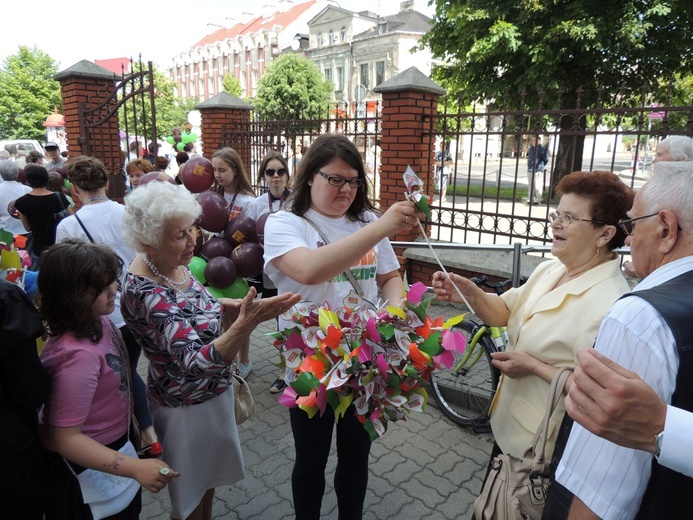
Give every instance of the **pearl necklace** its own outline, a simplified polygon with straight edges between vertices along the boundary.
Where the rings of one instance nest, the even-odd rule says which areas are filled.
[[[150,261],[146,253],[142,253],[142,258],[145,263],[149,268],[154,275],[160,278],[175,288],[183,287],[189,283],[189,277],[188,270],[184,269],[185,278],[182,282],[177,282],[159,272],[155,265]]]

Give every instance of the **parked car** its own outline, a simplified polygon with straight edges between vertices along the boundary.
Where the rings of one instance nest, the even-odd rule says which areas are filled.
[[[46,152],[42,145],[36,140],[22,139],[16,139],[14,140],[0,140],[0,150],[6,150],[12,153],[16,153],[17,149],[17,145],[23,145],[24,149],[27,153],[27,154],[32,151],[37,151],[45,156]],[[14,150],[10,149],[14,146]]]

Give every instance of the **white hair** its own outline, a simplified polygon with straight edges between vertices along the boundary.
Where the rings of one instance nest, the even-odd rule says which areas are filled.
[[[125,213],[122,224],[124,241],[131,247],[139,251],[143,251],[143,246],[160,247],[166,223],[172,219],[186,219],[195,220],[202,214],[202,208],[193,195],[182,186],[176,186],[167,182],[152,181],[134,189],[125,199]]]
[[[659,144],[657,148],[663,147],[662,148],[669,151],[672,161],[693,161],[693,139],[686,136],[680,136],[670,136],[662,140]]]
[[[16,181],[19,173],[19,169],[13,161],[5,160],[0,160],[0,177],[5,181]]]
[[[689,233],[693,233],[693,161],[680,161],[678,162],[662,162],[654,164],[652,178],[643,188],[642,200],[647,214],[667,209],[671,210],[676,216],[682,229]]]

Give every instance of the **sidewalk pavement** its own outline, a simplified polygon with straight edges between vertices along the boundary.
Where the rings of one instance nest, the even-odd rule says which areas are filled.
[[[447,520],[471,517],[472,503],[479,492],[492,447],[491,435],[478,435],[453,423],[436,406],[431,396],[424,413],[411,413],[407,421],[392,423],[384,437],[373,443],[370,460],[370,475],[364,510],[364,520],[401,520]],[[280,359],[267,334],[275,330],[275,320],[260,325],[251,337],[251,356],[253,371],[248,379],[256,404],[255,415],[239,428],[247,478],[233,486],[216,489],[213,513],[214,519],[279,520],[294,518],[290,480],[294,457],[293,441],[289,421],[288,409],[277,403],[277,394],[271,394],[268,390],[280,371],[272,364]],[[167,490],[155,495],[143,489],[142,519],[170,519],[170,505]],[[337,453],[333,447],[326,473],[326,489],[322,507],[322,519],[337,519],[337,505],[333,487]],[[443,305],[431,307],[430,316],[459,314],[461,309]],[[147,360],[142,355],[137,372],[146,377]],[[198,448],[203,449],[205,439],[199,439]]]

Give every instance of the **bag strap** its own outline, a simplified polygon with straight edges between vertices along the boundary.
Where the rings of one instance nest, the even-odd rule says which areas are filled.
[[[361,287],[349,269],[347,268],[344,272],[345,275],[358,295],[363,299],[365,299],[364,293]],[[326,245],[330,243],[322,231],[316,223],[306,216],[302,216],[316,231]]]
[[[54,192],[55,195],[58,199],[62,208],[62,210],[66,210],[67,209],[64,204],[62,198],[61,198],[59,193],[58,192]]]
[[[94,239],[92,237],[81,220],[77,214],[76,212],[74,215],[76,218],[79,224],[90,241],[91,243],[95,243]]]
[[[558,369],[552,380],[544,416],[532,440],[531,446],[535,451],[534,468],[545,465],[545,455],[550,419],[553,412],[560,401],[566,383],[572,371],[571,369],[564,367]],[[536,448],[539,444],[539,449]]]

